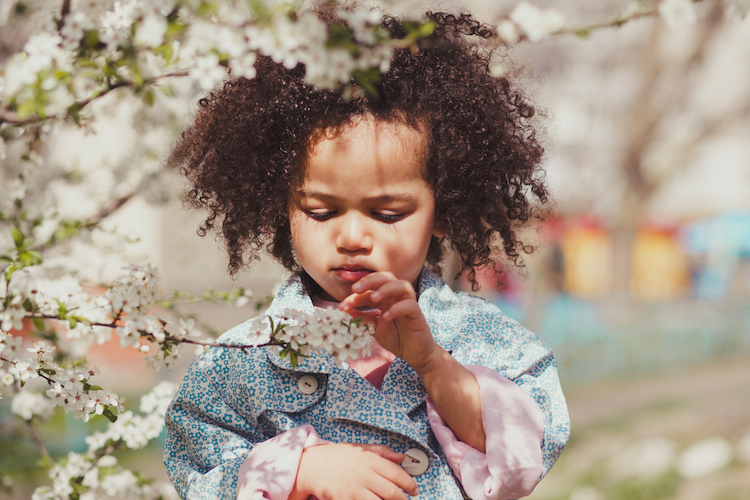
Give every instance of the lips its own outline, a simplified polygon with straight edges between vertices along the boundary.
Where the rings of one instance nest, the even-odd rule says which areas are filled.
[[[372,270],[364,268],[360,266],[345,266],[332,269],[333,272],[340,280],[354,282],[358,281],[367,275],[373,272]]]

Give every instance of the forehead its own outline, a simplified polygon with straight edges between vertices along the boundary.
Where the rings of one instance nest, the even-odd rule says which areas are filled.
[[[363,115],[340,127],[322,130],[309,149],[303,175],[303,184],[322,183],[331,185],[360,184],[364,181],[370,183],[371,189],[381,188],[386,184],[397,184],[407,182],[415,182],[424,183],[424,174],[428,140],[425,133],[417,128],[399,121],[385,121],[374,118],[370,115]]]

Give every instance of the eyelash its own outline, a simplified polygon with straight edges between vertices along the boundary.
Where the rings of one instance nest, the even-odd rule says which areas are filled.
[[[405,218],[406,214],[402,213],[396,214],[385,214],[377,212],[373,212],[372,217],[384,223],[390,224],[397,222]],[[336,211],[322,212],[317,212],[305,211],[306,215],[313,220],[320,222],[324,222],[330,219],[336,215]]]

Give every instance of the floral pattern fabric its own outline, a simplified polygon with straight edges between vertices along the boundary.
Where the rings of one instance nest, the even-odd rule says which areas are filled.
[[[168,473],[181,497],[193,499],[235,499],[239,472],[249,451],[259,444],[283,433],[310,424],[322,439],[334,442],[382,444],[402,453],[411,448],[419,448],[427,454],[430,464],[425,474],[415,477],[422,498],[459,499],[468,498],[453,472],[431,428],[426,407],[426,392],[414,369],[397,357],[386,374],[380,391],[346,365],[338,366],[326,352],[301,359],[296,369],[272,347],[244,350],[217,347],[210,349],[191,365],[181,386],[167,412],[167,437],[164,457]],[[540,338],[505,316],[498,308],[482,299],[460,292],[454,292],[434,272],[424,269],[420,276],[418,302],[436,341],[464,365],[484,366],[517,384],[537,403],[544,413],[543,476],[555,462],[567,441],[570,429],[567,407],[559,383],[553,354]],[[313,306],[298,277],[291,277],[282,287],[266,314],[275,316],[288,307],[312,314]],[[245,344],[251,320],[233,328],[220,337],[219,343]],[[298,390],[298,380],[307,374],[316,378],[319,387],[311,395]],[[271,482],[278,481],[271,461],[257,476]]]

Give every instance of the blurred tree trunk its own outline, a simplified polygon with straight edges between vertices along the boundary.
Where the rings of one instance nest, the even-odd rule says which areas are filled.
[[[691,142],[674,152],[672,160],[659,176],[649,172],[644,168],[646,154],[661,138],[659,133],[664,131],[666,121],[690,106],[689,99],[701,76],[696,69],[700,67],[712,41],[720,30],[724,18],[722,3],[714,2],[706,20],[699,25],[696,43],[686,59],[671,71],[667,71],[671,62],[663,53],[662,47],[664,30],[668,29],[663,21],[657,19],[653,21],[649,36],[643,46],[640,60],[642,75],[639,92],[635,100],[628,110],[625,118],[623,135],[625,144],[621,167],[624,184],[620,214],[613,226],[614,254],[613,287],[616,299],[629,297],[632,268],[633,249],[639,226],[643,221],[653,196],[684,169],[692,151],[699,145],[731,122],[733,118],[747,113],[750,102],[740,103],[726,115],[705,121]],[[668,98],[656,103],[655,98],[659,89],[664,96],[664,86],[671,86]]]

